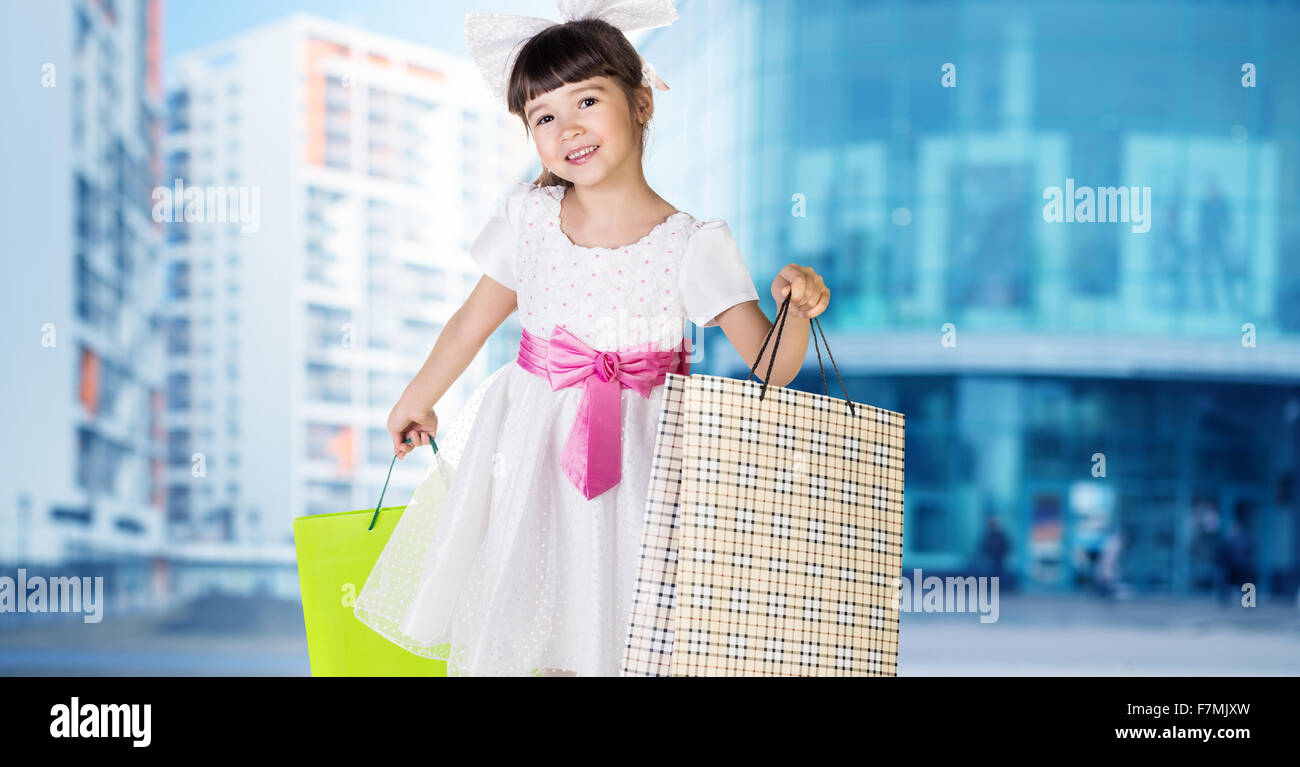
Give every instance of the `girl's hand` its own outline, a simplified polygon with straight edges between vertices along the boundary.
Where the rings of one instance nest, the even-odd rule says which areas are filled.
[[[431,438],[436,435],[438,419],[432,408],[425,408],[410,402],[403,396],[392,409],[387,421],[387,426],[393,441],[394,453],[401,459],[416,447],[429,444]],[[412,444],[405,444],[408,438],[412,440]]]
[[[784,302],[787,294],[791,294],[789,312],[795,312],[802,318],[813,318],[824,312],[828,306],[830,293],[823,280],[811,267],[805,267],[792,263],[787,265],[781,270],[772,283],[771,293],[778,306]]]

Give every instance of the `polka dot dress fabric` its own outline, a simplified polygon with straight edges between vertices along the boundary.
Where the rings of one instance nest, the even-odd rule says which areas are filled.
[[[628,387],[621,390],[622,478],[613,488],[589,500],[562,474],[559,459],[582,397],[581,387],[551,390],[548,382],[510,361],[481,382],[447,433],[438,435],[439,450],[357,598],[354,614],[382,635],[415,654],[446,660],[448,676],[539,676],[544,668],[584,676],[618,676],[626,640],[663,389],[657,385],[647,399]],[[726,224],[718,219],[701,222],[679,210],[634,243],[614,249],[575,246],[558,226],[563,188],[519,184],[511,191],[471,248],[471,255],[488,276],[517,292],[519,322],[531,333],[547,339],[557,323],[599,351],[618,351],[655,341],[662,351],[679,347],[688,320],[713,324],[717,314],[736,303],[759,298]]]

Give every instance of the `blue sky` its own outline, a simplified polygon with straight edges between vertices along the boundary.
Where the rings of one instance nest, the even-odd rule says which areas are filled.
[[[207,0],[166,0],[164,7],[164,45],[167,64],[177,54],[232,36],[263,23],[297,12],[304,12],[418,43],[453,54],[467,55],[463,34],[463,14],[471,12],[522,14],[559,20],[555,0],[232,0],[226,3]]]

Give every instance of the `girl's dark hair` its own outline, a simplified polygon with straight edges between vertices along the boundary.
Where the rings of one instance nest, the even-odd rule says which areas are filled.
[[[543,30],[523,44],[514,63],[507,88],[508,111],[519,116],[531,138],[532,128],[524,114],[526,103],[531,99],[565,85],[600,76],[610,77],[624,93],[631,113],[636,114],[637,93],[644,89],[641,58],[623,32],[605,21],[589,18],[554,25]],[[570,182],[555,175],[544,166],[535,183],[542,186],[573,186]],[[640,143],[642,154],[645,149],[649,123],[648,118],[642,129]]]

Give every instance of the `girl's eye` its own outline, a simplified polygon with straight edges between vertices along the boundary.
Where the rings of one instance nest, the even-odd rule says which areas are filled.
[[[586,97],[579,102],[580,103],[587,101],[591,101],[594,102],[598,100],[594,97]],[[539,125],[543,124],[546,119],[551,115],[545,115],[538,120],[537,124]]]

